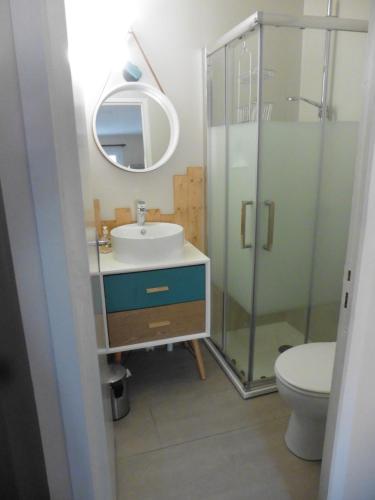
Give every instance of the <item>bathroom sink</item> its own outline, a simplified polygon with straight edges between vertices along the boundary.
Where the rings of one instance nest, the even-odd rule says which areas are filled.
[[[122,262],[138,264],[148,262],[160,262],[175,258],[182,256],[184,243],[184,231],[183,227],[177,224],[158,222],[153,223],[145,223],[144,225],[132,224],[125,225],[112,229],[111,236],[113,253],[115,259]]]

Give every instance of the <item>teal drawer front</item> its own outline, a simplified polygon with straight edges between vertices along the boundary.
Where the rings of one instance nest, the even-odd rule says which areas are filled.
[[[205,265],[192,266],[167,269],[121,274],[108,275],[104,276],[104,284],[106,307],[108,313],[115,312],[153,307],[177,303],[201,300],[205,299]]]

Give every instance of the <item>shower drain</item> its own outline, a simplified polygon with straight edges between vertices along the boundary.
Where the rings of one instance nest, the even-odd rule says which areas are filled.
[[[282,353],[287,350],[293,347],[291,346],[293,345],[289,345],[285,344],[286,345],[280,345],[278,349],[279,353]]]

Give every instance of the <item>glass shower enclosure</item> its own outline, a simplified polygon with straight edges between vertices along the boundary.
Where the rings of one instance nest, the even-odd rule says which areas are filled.
[[[212,267],[212,331],[208,345],[244,398],[275,390],[274,363],[279,353],[292,346],[307,342],[336,340],[349,223],[356,152],[357,131],[361,105],[361,81],[368,22],[330,17],[305,16],[298,19],[257,12],[206,50],[207,114],[207,245]]]

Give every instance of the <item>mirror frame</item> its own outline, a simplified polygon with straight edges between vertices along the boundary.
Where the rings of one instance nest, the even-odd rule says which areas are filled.
[[[137,82],[131,82],[117,86],[100,99],[96,107],[93,115],[92,126],[93,134],[95,142],[100,152],[108,162],[123,170],[134,173],[146,173],[158,169],[168,161],[176,149],[179,137],[179,122],[177,113],[172,103],[167,96],[156,88],[148,84]],[[96,123],[97,115],[102,104],[109,98],[118,92],[127,90],[143,92],[147,96],[155,100],[165,112],[167,116],[170,128],[170,138],[168,146],[163,156],[154,164],[144,169],[133,169],[120,164],[110,158],[103,149],[96,131]]]

